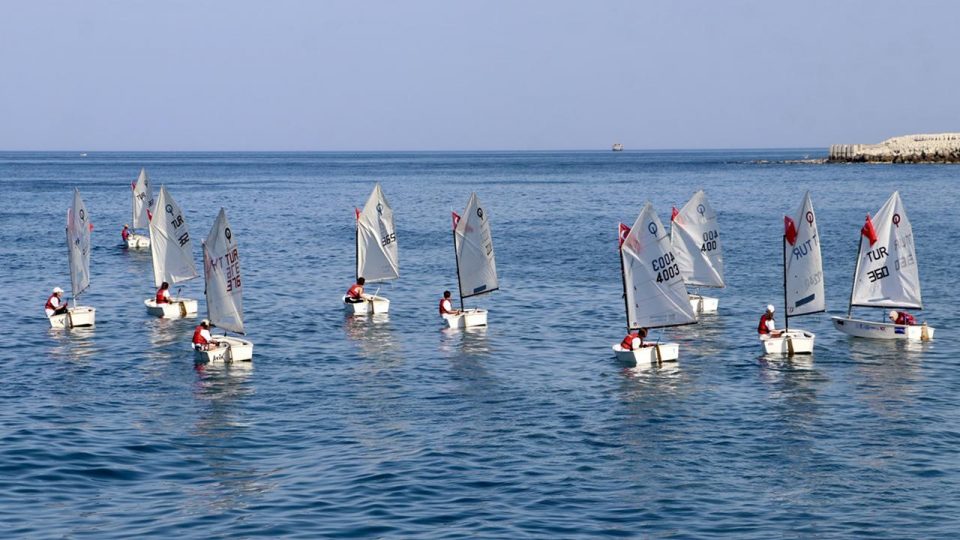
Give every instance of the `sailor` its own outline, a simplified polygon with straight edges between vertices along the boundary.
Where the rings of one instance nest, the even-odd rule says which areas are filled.
[[[891,310],[888,315],[889,319],[896,325],[917,325],[916,321],[914,317],[905,311],[901,311]]]
[[[62,299],[63,290],[59,287],[55,287],[52,291],[51,295],[47,300],[45,306],[45,312],[48,317],[65,313],[68,311],[68,306]]]
[[[157,305],[164,304],[172,303],[171,296],[169,290],[169,282],[163,282],[160,287],[157,291],[155,301]]]
[[[364,277],[359,277],[356,283],[350,287],[346,294],[344,301],[347,303],[360,303],[364,301],[363,288],[365,281]]]
[[[195,329],[192,340],[193,348],[199,351],[204,351],[208,350],[212,347],[218,345],[218,342],[213,340],[210,331],[210,323],[208,319],[203,319]]]
[[[626,350],[639,350],[644,346],[643,341],[647,335],[647,331],[645,328],[641,328],[637,333],[628,333],[626,337],[622,341],[620,345],[621,349]]]
[[[121,232],[121,235],[123,242],[127,242],[128,239],[132,233],[129,229],[129,225],[125,223]]]
[[[757,330],[759,335],[765,335],[778,336],[781,332],[776,331],[774,319],[774,315],[775,307],[770,303],[766,308],[766,312],[761,316]]]
[[[445,319],[454,316],[461,314],[459,310],[453,310],[451,300],[451,293],[449,290],[445,290],[443,294],[443,298],[439,301],[439,314]]]

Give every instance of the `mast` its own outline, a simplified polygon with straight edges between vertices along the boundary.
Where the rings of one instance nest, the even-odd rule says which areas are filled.
[[[787,285],[787,239],[785,233],[782,238],[783,248],[783,284],[784,306],[785,330],[789,330],[789,317]]]
[[[618,249],[618,254],[620,262],[621,276],[625,314],[627,333],[629,334],[631,330],[629,318],[629,308],[627,296],[626,281],[623,256],[622,247],[622,241],[620,241]],[[618,225],[618,240],[620,235],[620,225]]]
[[[355,255],[355,279],[359,280],[359,253],[360,249],[359,226],[359,218],[360,214],[359,210],[355,209],[355,242],[356,246]]]
[[[453,227],[453,245],[455,253],[455,257],[458,281],[458,292],[460,299],[461,311],[465,310],[464,309],[464,298],[462,294],[462,287],[460,275],[459,259],[459,255],[457,250],[456,235],[456,228],[459,222],[459,219],[457,219]],[[453,212],[450,212],[454,215],[457,215]]]
[[[855,267],[851,284],[850,300],[848,306],[847,318],[850,318],[852,313],[854,292],[857,276],[859,272],[860,261],[862,252],[862,233],[858,237],[858,247]]]

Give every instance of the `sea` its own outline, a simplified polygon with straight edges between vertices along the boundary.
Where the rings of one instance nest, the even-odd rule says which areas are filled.
[[[764,538],[955,538],[960,536],[960,375],[957,336],[960,170],[957,166],[795,163],[827,154],[825,149],[727,151],[304,153],[0,153],[0,536],[7,538]],[[633,223],[645,202],[651,201],[664,223],[697,189],[704,189],[720,220],[726,287],[701,291],[720,298],[720,311],[695,325],[652,331],[650,339],[680,342],[680,359],[659,367],[619,363],[610,349],[626,333],[616,227]],[[196,366],[189,342],[205,306],[202,278],[173,286],[180,295],[200,299],[200,317],[166,321],[148,317],[142,301],[154,294],[150,252],[121,248],[120,229],[131,220],[131,185],[143,166],[157,191],[163,184],[183,209],[200,269],[200,246],[221,207],[226,210],[241,257],[246,335],[255,345],[252,364]],[[937,329],[933,342],[913,343],[853,339],[834,330],[829,316],[846,314],[861,225],[898,189],[916,238],[924,309],[913,314]],[[762,357],[756,324],[768,302],[782,310],[782,216],[795,213],[808,189],[818,216],[829,312],[791,319],[790,324],[817,334],[815,354],[804,358]],[[436,309],[443,290],[458,291],[451,219],[476,192],[491,223],[500,290],[464,302],[490,311],[488,327],[469,331],[443,330]],[[355,278],[355,207],[362,206],[379,181],[396,216],[401,278],[366,288],[392,300],[389,315],[372,318],[346,317],[340,298]],[[70,288],[64,227],[74,188],[79,188],[94,226],[90,286],[79,301],[97,309],[94,329],[51,330],[42,309],[52,287]],[[881,320],[883,311],[856,308],[853,313]]]

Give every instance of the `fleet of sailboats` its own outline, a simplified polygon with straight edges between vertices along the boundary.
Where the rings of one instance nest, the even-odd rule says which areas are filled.
[[[467,309],[464,306],[464,299],[490,293],[499,289],[497,272],[488,212],[482,206],[476,194],[472,193],[462,216],[452,212],[453,234],[460,300],[460,309],[458,313],[444,316],[445,322],[452,328],[462,328],[487,325],[488,311],[480,308]]]
[[[933,338],[934,329],[925,323],[921,325],[899,325],[883,320],[879,322],[852,317],[852,307],[884,308],[883,317],[889,309],[922,309],[919,269],[912,228],[899,193],[895,191],[873,217],[868,214],[860,231],[858,251],[848,311],[846,317],[832,317],[835,328],[850,336],[883,339],[897,339],[928,340]]]
[[[154,283],[157,288],[166,281],[170,286],[181,283],[200,277],[194,260],[192,241],[182,210],[163,185],[156,204],[161,212],[150,221],[149,228],[152,240],[151,247]],[[162,318],[176,318],[196,315],[198,308],[197,299],[179,298],[179,293],[168,303],[157,303],[155,297],[144,300],[147,312],[151,315]]]
[[[95,324],[95,308],[91,307],[78,305],[78,297],[90,286],[90,264],[92,223],[78,189],[75,189],[71,205],[67,211],[66,226],[66,241],[68,252],[68,261],[71,283],[71,293],[73,306],[68,308],[67,312],[50,316],[49,321],[52,328],[67,328],[91,326]]]
[[[693,324],[698,321],[693,306],[689,300],[677,258],[671,246],[670,240],[652,205],[648,201],[643,207],[632,227],[619,224],[619,247],[627,332]],[[635,362],[638,367],[664,361],[678,360],[680,344],[656,342],[638,349],[626,350],[618,343],[612,347],[618,359],[627,362]]]
[[[363,277],[367,284],[391,281],[399,278],[398,244],[393,212],[384,195],[381,186],[377,183],[367,200],[362,210],[356,208],[356,278]],[[372,295],[365,295],[364,302],[350,303],[344,298],[345,310],[355,314],[375,314],[388,312],[390,301],[376,292]]]
[[[717,215],[710,205],[703,190],[698,190],[680,210],[673,208],[671,219],[670,241],[684,280],[688,286],[698,287],[698,293],[689,295],[689,299],[697,314],[717,313],[719,298],[703,296],[699,292],[699,288],[724,288],[722,246]]]
[[[132,185],[132,230],[126,241],[127,247],[134,249],[146,249],[150,247],[150,238],[144,234],[137,233],[137,229],[144,229],[148,228],[154,209],[155,204],[148,176],[144,168],[142,168],[137,179]]]

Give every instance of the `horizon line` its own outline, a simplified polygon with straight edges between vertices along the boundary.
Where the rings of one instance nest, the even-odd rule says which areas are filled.
[[[499,149],[369,149],[361,150],[353,149],[325,150],[303,149],[190,149],[112,149],[108,150],[84,149],[0,149],[0,153],[167,153],[502,153],[511,152],[515,153],[572,152],[621,153],[686,152],[731,151],[769,151],[786,150],[793,151],[808,150],[829,152],[829,147],[813,147],[800,146],[796,147],[710,147],[688,148],[642,148],[614,151],[610,148],[605,149],[587,148]]]

